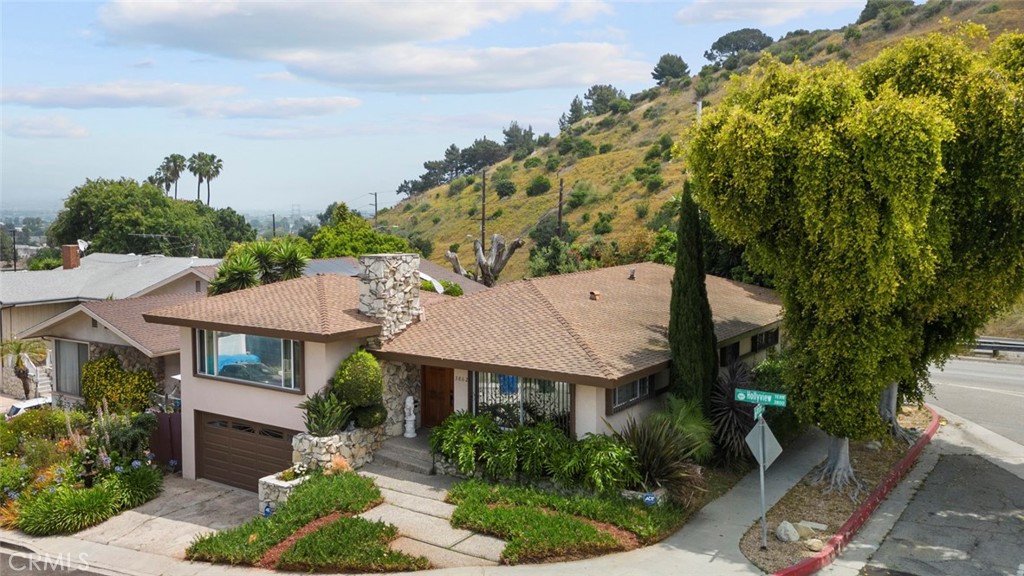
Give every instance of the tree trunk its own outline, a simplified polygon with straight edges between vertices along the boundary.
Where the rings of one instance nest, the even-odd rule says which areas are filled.
[[[197,201],[201,201],[201,192],[202,176],[198,177],[197,186]]]
[[[176,201],[178,198],[177,183],[178,183],[177,179],[175,179],[174,184],[174,197]]]
[[[14,370],[16,378],[22,381],[25,400],[29,399],[31,395],[31,386],[29,380],[29,371],[22,363],[20,358],[19,358]]]
[[[827,494],[835,490],[844,492],[850,487],[850,497],[855,503],[862,486],[861,482],[856,477],[850,461],[849,450],[849,442],[848,438],[829,437],[828,456],[825,462],[815,469],[814,484],[826,482],[823,493]]]
[[[207,201],[206,203],[208,207],[210,204],[210,187],[209,183],[210,179],[209,178],[206,180],[207,188]]]
[[[882,419],[888,426],[891,435],[898,440],[906,441],[908,445],[913,444],[916,440],[915,434],[899,425],[897,418],[898,412],[898,407],[899,389],[898,382],[893,381],[883,390],[879,403],[879,412]]]
[[[506,246],[504,238],[495,233],[492,237],[491,248],[488,255],[484,256],[483,245],[479,240],[474,240],[474,250],[478,272],[475,276],[463,268],[456,254],[449,251],[445,253],[446,258],[452,265],[454,272],[482,283],[490,288],[495,285],[501,272],[507,264],[509,260],[516,251],[526,243],[519,237]]]

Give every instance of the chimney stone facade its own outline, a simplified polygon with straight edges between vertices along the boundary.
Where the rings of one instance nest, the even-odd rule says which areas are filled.
[[[71,245],[62,245],[61,248],[62,263],[63,269],[74,269],[80,266],[79,246],[76,243]]]
[[[368,345],[372,348],[379,347],[380,343],[390,340],[411,324],[421,319],[423,313],[419,299],[420,283],[418,254],[376,254],[359,256],[361,282],[358,309],[361,314],[382,320],[382,327],[379,339],[371,339]]]

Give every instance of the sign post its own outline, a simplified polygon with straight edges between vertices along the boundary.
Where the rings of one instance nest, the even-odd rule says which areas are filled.
[[[765,405],[780,407],[786,407],[786,394],[740,389],[735,390],[735,400],[755,404],[754,415],[756,422],[754,427],[746,438],[746,443],[754,455],[759,465],[761,508],[762,540],[762,549],[767,549],[767,530],[764,479],[765,471],[781,453],[781,447],[768,426],[763,417]]]

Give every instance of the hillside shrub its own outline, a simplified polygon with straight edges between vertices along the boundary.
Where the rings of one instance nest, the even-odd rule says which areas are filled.
[[[573,210],[582,206],[596,202],[598,199],[598,193],[596,188],[590,181],[584,180],[580,180],[575,183],[569,195],[566,205],[569,210]]]
[[[496,181],[494,186],[498,197],[504,199],[513,196],[516,191],[516,186],[514,182],[506,179]]]
[[[599,146],[599,151],[598,149],[599,154],[605,154],[611,152],[614,146],[610,143],[604,143]]]
[[[465,177],[460,177],[453,180],[449,183],[448,192],[448,196],[453,196],[457,195],[470,185],[471,182]]]
[[[566,135],[561,138],[556,146],[556,150],[559,155],[563,156],[571,153],[574,149],[575,141],[572,136]]]
[[[552,142],[553,138],[550,133],[547,132],[537,137],[537,141],[536,143],[538,147],[544,147],[548,146]]]
[[[646,190],[653,194],[661,190],[665,184],[663,176],[660,174],[651,174],[646,177],[644,181]]]
[[[353,353],[340,364],[330,384],[330,388],[340,401],[350,406],[354,409],[383,403],[383,378],[381,369],[376,358],[365,350],[361,349]]]
[[[599,212],[598,219],[593,226],[593,230],[594,234],[607,234],[611,232],[612,228],[611,221],[615,214],[611,213]]]
[[[434,216],[432,219],[432,224],[436,225],[441,221],[441,217],[439,216]]]
[[[1002,8],[997,4],[991,4],[983,8],[978,11],[978,14],[989,14],[997,12]]]
[[[653,161],[649,161],[642,165],[634,167],[631,173],[635,181],[645,181],[647,177],[653,174],[659,174],[661,169],[660,161],[655,160]]]
[[[495,211],[489,214],[488,216],[488,220],[495,220],[502,216],[504,212],[503,213],[503,209],[500,208]]]
[[[637,218],[642,220],[642,219],[646,218],[649,213],[650,205],[649,201],[641,201],[634,204],[634,211]]]
[[[543,160],[539,157],[534,156],[526,159],[523,163],[523,167],[526,169],[531,169],[539,167],[543,165]]]
[[[526,195],[532,197],[541,195],[549,191],[552,185],[550,180],[546,177],[538,174],[530,183],[526,189]]]
[[[850,25],[845,28],[843,37],[845,41],[850,41],[854,42],[862,38],[862,32],[859,27],[854,25]]]
[[[111,354],[87,362],[83,365],[81,375],[81,392],[87,408],[94,410],[100,406],[105,398],[110,410],[114,412],[141,412],[150,405],[150,394],[156,391],[155,379],[150,372],[143,370],[131,372],[124,370],[116,356]]]
[[[545,168],[548,172],[552,172],[556,171],[559,167],[561,163],[560,159],[555,156],[549,156],[545,163]]]
[[[597,151],[596,146],[590,140],[583,138],[578,138],[573,145],[573,151],[579,159],[595,155]]]

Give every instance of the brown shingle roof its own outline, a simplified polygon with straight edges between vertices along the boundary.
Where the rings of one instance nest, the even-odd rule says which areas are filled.
[[[86,314],[99,322],[151,358],[178,352],[180,346],[178,329],[172,326],[147,323],[142,316],[146,312],[181,304],[192,300],[201,299],[206,295],[191,292],[115,300],[102,300],[83,303],[26,331],[26,337],[46,336],[54,334],[53,328],[76,314]]]
[[[578,273],[532,279],[500,285],[489,290],[437,303],[428,310],[425,321],[412,326],[383,347],[381,357],[480,370],[499,371],[601,386],[612,386],[664,367],[670,359],[667,334],[673,267],[643,263]],[[718,339],[722,342],[779,321],[782,308],[772,291],[708,275],[707,284]],[[636,280],[627,279],[631,268],[636,268]],[[592,291],[601,293],[597,301],[589,298]]]
[[[257,287],[221,295],[145,314],[146,321],[168,324],[324,342],[344,336],[357,337],[379,334],[380,323],[357,312],[360,280],[338,275],[317,275]]]

